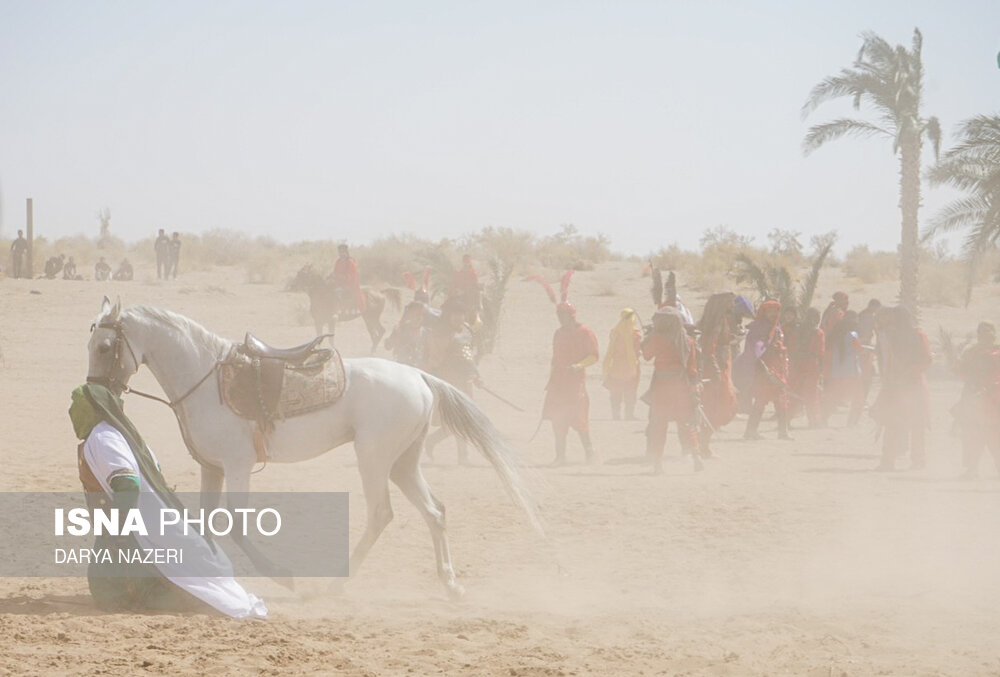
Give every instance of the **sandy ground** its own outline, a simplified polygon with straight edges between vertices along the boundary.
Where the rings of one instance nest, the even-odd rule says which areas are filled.
[[[960,387],[938,367],[932,385],[934,416],[926,470],[875,474],[877,448],[872,421],[848,430],[840,413],[825,430],[795,429],[793,442],[776,442],[773,422],[763,424],[764,441],[743,443],[741,419],[718,435],[715,458],[697,475],[670,436],[666,475],[652,477],[647,466],[619,461],[643,452],[643,422],[612,422],[596,368],[590,376],[594,437],[604,464],[543,468],[553,455],[549,429],[528,444],[542,400],[554,314],[538,285],[512,282],[498,350],[481,365],[485,381],[529,410],[522,415],[483,395],[481,406],[522,451],[547,524],[551,542],[542,542],[507,499],[491,469],[480,459],[472,469],[455,466],[453,444],[444,442],[425,474],[447,507],[454,561],[469,594],[461,603],[449,603],[436,579],[431,544],[423,521],[397,491],[392,495],[396,515],[359,574],[339,597],[327,591],[327,581],[300,579],[297,594],[260,579],[245,580],[273,609],[267,622],[238,622],[201,616],[101,614],[91,606],[83,579],[0,579],[0,674],[457,674],[540,675],[584,674],[755,675],[1000,675],[1000,574],[1000,482],[986,457],[981,481],[958,481],[961,454],[947,413]],[[1,491],[78,491],[73,432],[65,415],[70,390],[85,377],[87,332],[103,293],[120,294],[125,304],[149,303],[187,314],[223,336],[238,339],[247,328],[277,344],[300,343],[312,334],[304,322],[305,296],[243,282],[243,271],[219,269],[159,285],[141,270],[134,283],[0,280],[0,408]],[[647,284],[631,264],[614,264],[575,277],[572,297],[602,342],[625,304],[649,310]],[[254,488],[350,491],[353,537],[359,535],[365,510],[351,446],[306,463],[270,466],[254,478]],[[171,413],[162,405],[132,398],[127,407],[179,490],[198,490],[197,464],[187,455]],[[933,340],[945,321],[964,333],[1000,309],[997,288],[983,288],[971,309],[927,309],[923,322]],[[844,286],[858,307],[874,294],[892,301],[894,284],[867,288],[837,280],[830,271],[817,304],[822,306],[835,286]],[[347,357],[365,354],[368,337],[358,322],[342,326],[337,343]],[[158,386],[144,370],[133,384],[153,391]],[[704,295],[683,293],[699,313]]]

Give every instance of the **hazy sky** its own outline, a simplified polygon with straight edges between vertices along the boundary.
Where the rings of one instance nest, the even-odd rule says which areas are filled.
[[[129,240],[147,236],[160,227],[185,232],[227,227],[286,240],[330,238],[361,242],[382,234],[408,231],[431,237],[452,236],[493,224],[549,233],[570,222],[586,233],[607,232],[619,250],[642,253],[673,241],[692,247],[703,229],[723,223],[762,239],[773,226],[815,233],[840,228],[842,241],[893,249],[899,236],[897,165],[887,141],[843,139],[804,159],[800,145],[807,126],[849,112],[848,105],[826,104],[803,123],[799,111],[812,85],[853,61],[863,30],[874,30],[892,43],[909,43],[914,25],[924,31],[925,113],[939,116],[949,136],[957,122],[974,114],[1000,112],[1000,5],[999,1],[717,2],[331,2],[65,2],[0,0],[0,188],[4,236],[24,224],[24,197],[35,197],[36,231],[53,237],[83,231],[96,235],[98,209],[110,206],[113,232]],[[926,189],[922,220],[952,195]]]

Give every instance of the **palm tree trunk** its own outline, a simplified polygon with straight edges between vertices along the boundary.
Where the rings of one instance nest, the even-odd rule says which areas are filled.
[[[918,312],[918,265],[919,261],[918,226],[918,212],[920,204],[920,163],[921,143],[920,134],[911,132],[900,138],[900,207],[902,216],[901,241],[899,250],[901,283],[898,301],[916,317]]]

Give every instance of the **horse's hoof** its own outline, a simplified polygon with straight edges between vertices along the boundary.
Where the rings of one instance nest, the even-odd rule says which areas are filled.
[[[457,583],[453,583],[448,586],[448,596],[450,601],[461,601],[465,595],[465,590],[463,586]]]

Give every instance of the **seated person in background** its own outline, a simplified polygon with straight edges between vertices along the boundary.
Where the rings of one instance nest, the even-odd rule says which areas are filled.
[[[63,279],[68,280],[83,280],[82,276],[78,274],[74,258],[70,255],[63,268]]]
[[[95,280],[100,281],[105,281],[109,279],[111,274],[111,266],[105,261],[104,257],[100,257],[98,262],[95,265]]]
[[[56,256],[51,257],[46,261],[44,269],[44,275],[46,279],[55,279],[64,267],[65,255],[60,254],[57,258]]]
[[[126,257],[122,261],[118,269],[114,274],[113,279],[120,281],[132,281],[134,276],[134,269]]]
[[[186,533],[180,542],[177,534],[166,533],[167,542],[155,527],[147,534],[135,533],[125,536],[99,535],[93,549],[107,549],[115,552],[160,547],[164,542],[183,543],[185,554],[184,563],[167,561],[163,563],[120,562],[121,556],[113,555],[114,562],[90,563],[87,573],[90,591],[97,606],[105,611],[205,611],[237,618],[264,618],[268,612],[262,600],[245,590],[231,575],[231,563],[219,547],[212,545],[195,531]],[[124,511],[135,508],[160,514],[166,507],[182,512],[184,508],[163,477],[157,459],[123,411],[121,402],[106,386],[87,384],[74,389],[69,414],[77,438],[82,440],[77,450],[79,474],[90,510],[108,506]],[[207,564],[219,575],[197,575],[191,565],[194,559]]]

